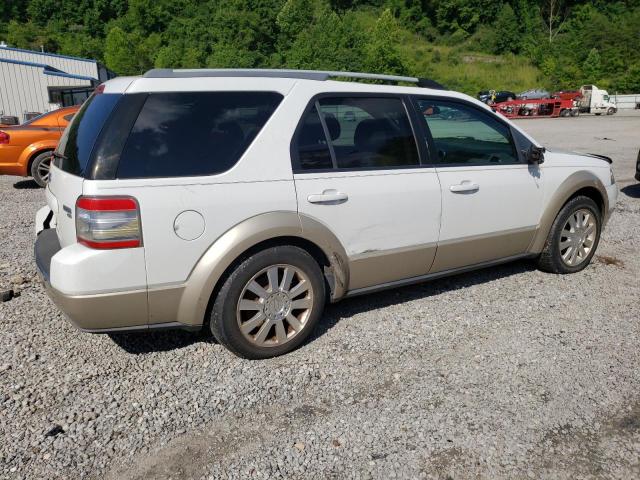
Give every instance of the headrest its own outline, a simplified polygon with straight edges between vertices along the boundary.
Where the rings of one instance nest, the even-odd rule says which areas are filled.
[[[324,117],[331,140],[335,140],[340,137],[341,131],[341,127],[339,122],[333,113],[324,113]]]
[[[387,119],[381,118],[379,119],[366,119],[359,123],[355,131],[354,138],[355,145],[359,151],[373,151],[377,150],[395,136],[394,129],[390,122]]]

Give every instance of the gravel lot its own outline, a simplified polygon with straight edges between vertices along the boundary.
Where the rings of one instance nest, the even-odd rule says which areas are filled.
[[[640,186],[632,179],[635,156],[640,145],[640,115],[521,121],[523,126],[541,141],[557,147],[612,155],[621,192],[616,212],[605,231],[595,262],[579,275],[557,276],[537,272],[529,262],[521,262],[393,291],[348,300],[330,307],[315,338],[296,352],[273,360],[250,362],[238,359],[205,336],[180,332],[111,336],[88,335],[75,331],[58,312],[37,281],[32,258],[33,217],[45,198],[32,182],[15,177],[0,177],[0,290],[20,282],[21,296],[0,305],[0,478],[99,478],[122,479],[163,478],[562,478],[640,478],[640,256]]]

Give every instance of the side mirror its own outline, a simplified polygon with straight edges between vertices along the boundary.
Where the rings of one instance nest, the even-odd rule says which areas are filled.
[[[544,161],[544,154],[546,150],[545,147],[537,147],[532,144],[528,152],[526,152],[527,163],[532,164],[542,164]]]

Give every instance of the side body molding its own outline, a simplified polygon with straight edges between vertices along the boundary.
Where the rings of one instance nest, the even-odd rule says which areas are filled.
[[[532,241],[529,251],[532,253],[541,253],[552,225],[558,213],[562,207],[578,190],[589,187],[594,188],[599,192],[603,202],[602,216],[603,214],[603,224],[608,220],[609,204],[608,197],[606,189],[600,179],[592,173],[587,171],[578,171],[566,178],[555,191],[542,214],[537,232]]]
[[[203,322],[210,297],[217,283],[230,265],[247,250],[262,242],[283,237],[295,237],[311,242],[321,249],[329,260],[330,265],[325,268],[325,275],[331,288],[331,300],[335,301],[344,296],[348,283],[347,257],[344,249],[338,240],[328,228],[316,220],[305,216],[299,216],[297,212],[282,211],[262,214],[246,220],[227,231],[212,244],[199,260],[182,288],[168,290],[162,289],[149,292],[151,323],[166,321],[169,312],[164,308],[174,311],[173,320],[186,325],[198,325]],[[170,303],[177,304],[177,312],[169,306]]]

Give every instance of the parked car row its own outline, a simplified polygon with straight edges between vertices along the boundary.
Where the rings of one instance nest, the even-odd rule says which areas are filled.
[[[59,109],[36,117],[20,125],[0,126],[0,175],[32,176],[39,186],[45,186],[49,175],[52,153],[55,149],[61,137],[64,130],[71,121],[80,107],[74,106]]]

